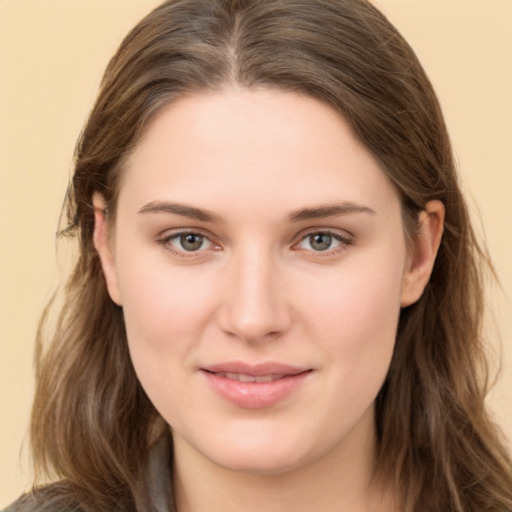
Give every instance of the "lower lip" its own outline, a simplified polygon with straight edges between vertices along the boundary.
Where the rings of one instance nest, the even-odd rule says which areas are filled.
[[[209,383],[217,394],[240,408],[251,409],[257,409],[270,407],[280,402],[290,395],[300,387],[311,372],[307,371],[295,375],[291,375],[269,382],[242,382],[230,379],[211,372],[202,371]]]

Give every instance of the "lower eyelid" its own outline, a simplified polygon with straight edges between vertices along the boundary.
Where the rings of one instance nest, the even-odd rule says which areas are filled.
[[[168,234],[157,239],[157,243],[167,249],[168,251],[173,252],[179,255],[193,255],[204,251],[210,248],[215,246],[214,242],[206,235],[200,232],[194,231],[180,231]],[[207,242],[208,246],[206,247],[202,247],[195,251],[186,251],[183,247],[181,249],[171,242],[178,240],[181,237],[186,235],[195,235],[202,238],[204,242]]]
[[[208,235],[195,231],[180,231],[168,234],[157,239],[157,243],[162,246],[167,250],[181,257],[192,257],[212,248],[215,250],[220,248]],[[311,236],[317,234],[325,234],[330,236],[339,243],[335,247],[327,249],[324,251],[316,251],[313,249],[303,249],[320,256],[323,254],[327,256],[337,252],[341,252],[354,242],[352,237],[344,236],[339,233],[328,230],[316,230],[302,235],[298,242],[294,243],[292,248],[297,248],[299,244]],[[207,246],[194,251],[187,251],[186,249],[177,247],[170,242],[188,234],[192,234],[201,237]]]
[[[299,244],[303,241],[314,235],[319,234],[324,234],[330,236],[342,245],[349,245],[353,243],[353,239],[348,236],[344,236],[339,233],[328,230],[315,230],[302,235],[297,243],[294,244],[295,246]],[[320,252],[322,251],[317,251]]]

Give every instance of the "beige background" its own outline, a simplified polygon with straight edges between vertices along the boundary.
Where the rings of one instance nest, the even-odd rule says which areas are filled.
[[[58,278],[55,256],[54,235],[70,168],[74,143],[93,100],[103,69],[124,33],[158,1],[154,0],[0,0],[0,416],[0,506],[5,505],[22,491],[30,481],[26,449],[20,449],[25,440],[33,383],[31,361],[37,319]],[[378,4],[403,33],[416,50],[440,95],[451,131],[465,186],[478,203],[489,246],[503,284],[504,294],[494,290],[489,299],[489,308],[497,318],[504,346],[503,373],[490,398],[490,405],[507,434],[512,440],[512,308],[510,298],[512,294],[512,70],[512,1],[506,0],[376,0]]]

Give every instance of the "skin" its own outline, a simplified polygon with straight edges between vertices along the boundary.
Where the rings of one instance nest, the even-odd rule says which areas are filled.
[[[98,193],[94,197],[96,212],[95,240],[112,300],[123,307],[131,356],[139,379],[150,399],[172,428],[175,450],[176,498],[180,512],[228,510],[342,510],[361,511],[393,509],[371,477],[374,448],[374,401],[385,378],[392,357],[400,309],[418,300],[429,278],[441,236],[444,210],[439,202],[430,202],[419,218],[419,235],[406,245],[398,194],[370,154],[355,140],[346,122],[334,111],[315,99],[293,93],[265,90],[230,89],[220,93],[202,93],[179,99],[162,110],[152,121],[127,163],[119,196],[115,224],[109,225],[103,214],[104,200]],[[201,367],[227,361],[242,361],[246,363],[278,362],[309,370],[298,388],[268,408],[244,408],[231,403],[212,389]],[[175,203],[209,212],[210,218],[198,218],[198,212],[176,208]],[[189,239],[197,245],[183,246],[182,233],[197,234]],[[344,205],[334,213],[325,207]]]

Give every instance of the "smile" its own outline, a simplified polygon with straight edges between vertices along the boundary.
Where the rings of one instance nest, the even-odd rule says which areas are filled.
[[[260,409],[274,406],[292,399],[293,395],[302,388],[314,372],[309,368],[298,367],[277,363],[267,363],[256,365],[250,365],[239,362],[228,362],[201,368],[201,372],[205,377],[209,388],[221,399],[237,407],[245,409]]]
[[[223,377],[228,379],[246,383],[254,383],[271,382],[282,378],[286,375],[266,375],[258,376],[246,374],[238,373],[218,372],[215,374],[219,377]]]

